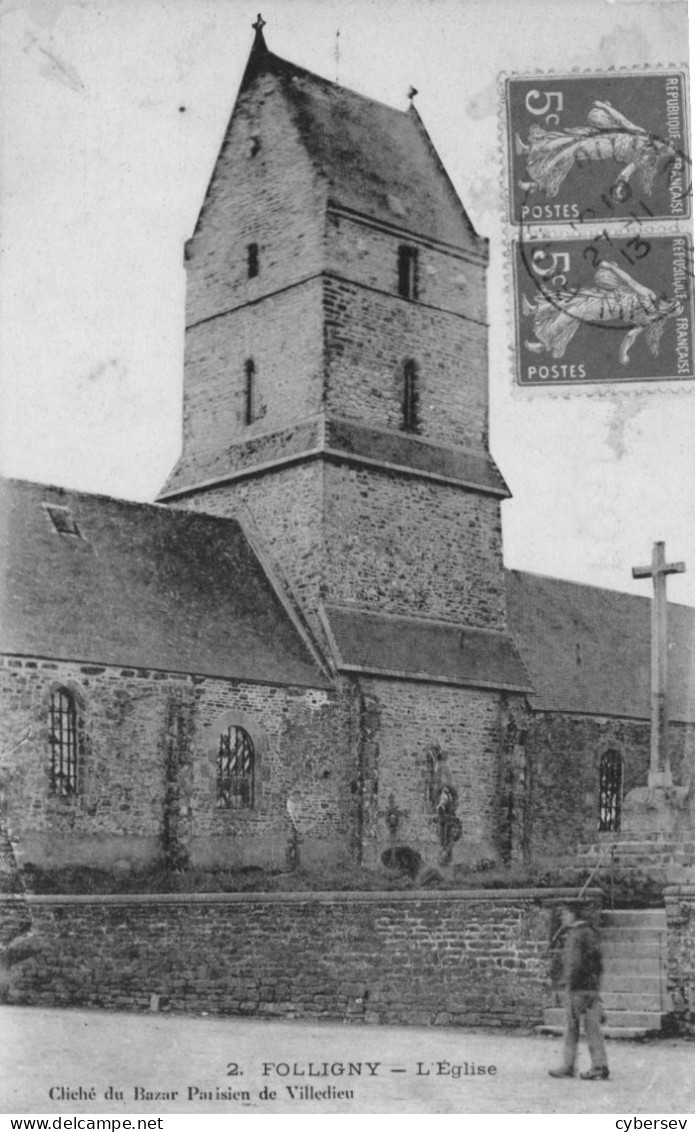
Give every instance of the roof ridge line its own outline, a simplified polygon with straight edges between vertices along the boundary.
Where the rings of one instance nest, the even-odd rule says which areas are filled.
[[[485,626],[475,626],[464,623],[453,622],[428,616],[422,616],[414,614],[394,613],[382,610],[365,609],[349,603],[342,603],[334,601],[323,601],[323,607],[370,616],[385,618],[393,620],[401,620],[452,629],[458,632],[475,632],[500,637],[510,637],[511,633],[510,628],[493,629]]]
[[[632,598],[644,601],[651,601],[651,595],[634,593],[630,591],[613,589],[596,582],[586,582],[540,573],[536,571],[526,570],[514,567],[504,566],[505,574],[520,574],[528,577],[565,585],[571,585],[581,588],[597,590],[607,595],[615,595]],[[666,604],[695,611],[695,606],[688,603],[670,601]]]
[[[290,70],[297,72],[313,80],[319,81],[328,86],[372,104],[380,106],[397,114],[409,116],[409,106],[403,110],[391,104],[364,94],[350,87],[312,71],[305,67],[275,54],[267,48],[267,58]]]
[[[195,521],[202,520],[219,525],[233,523],[245,533],[243,525],[237,517],[230,517],[184,507],[174,508],[167,502],[162,503],[157,500],[135,500],[107,494],[103,492],[93,492],[80,488],[72,488],[54,484],[49,484],[17,477],[0,476],[0,489],[5,485],[9,488],[15,487],[20,490],[29,489],[36,492],[37,497],[47,491],[55,491],[91,501],[102,501],[122,507],[143,508],[153,509],[161,515],[168,514],[169,516],[188,515]],[[36,499],[42,505],[47,504],[51,506],[51,499]]]
[[[242,504],[242,514],[237,516],[237,522],[253,553],[260,563],[262,570],[278,599],[323,676],[332,682],[334,675],[312,630],[299,603],[295,599],[294,590],[278,562],[269,549],[248,505]]]

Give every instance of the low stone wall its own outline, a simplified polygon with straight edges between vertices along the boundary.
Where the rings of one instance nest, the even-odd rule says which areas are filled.
[[[694,1034],[695,1018],[695,894],[693,886],[675,885],[667,888],[664,893],[665,899],[667,927],[667,983],[669,1007],[679,1028],[685,1032]]]
[[[184,1011],[390,1023],[529,1026],[541,1022],[548,981],[551,906],[571,892],[563,889],[490,892],[324,893],[27,897],[33,928],[19,948],[5,999],[14,1003],[147,1009],[159,995],[159,1006]],[[17,897],[0,897],[0,913],[12,911]]]

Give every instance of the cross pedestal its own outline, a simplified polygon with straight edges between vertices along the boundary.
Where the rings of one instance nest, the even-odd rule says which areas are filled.
[[[624,828],[635,833],[670,833],[680,819],[686,793],[686,788],[673,786],[670,762],[668,705],[667,576],[685,571],[685,563],[666,563],[664,542],[655,542],[653,548],[651,565],[632,568],[633,578],[653,578],[653,597],[651,611],[651,728],[648,785],[631,791],[625,800],[624,811]]]

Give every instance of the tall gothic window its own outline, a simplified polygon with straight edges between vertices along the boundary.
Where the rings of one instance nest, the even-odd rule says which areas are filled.
[[[245,365],[245,425],[253,424],[255,407],[254,405],[255,395],[255,373],[256,373],[254,360],[250,358],[246,360]]]
[[[608,750],[601,756],[599,772],[599,812],[598,831],[619,831],[620,827],[623,771],[622,758],[619,752],[614,750]]]
[[[247,809],[254,807],[254,788],[255,754],[253,743],[248,733],[242,727],[232,725],[220,734],[217,764],[217,807],[227,809]]]
[[[402,404],[402,430],[408,432],[415,432],[418,428],[418,407],[419,403],[418,374],[416,363],[413,359],[408,359],[404,362],[403,371]]]
[[[398,293],[402,298],[415,300],[418,296],[418,249],[407,245],[400,245],[398,251]]]
[[[74,695],[67,689],[61,686],[51,694],[50,709],[49,740],[51,749],[50,770],[50,787],[52,792],[60,796],[70,796],[78,793],[78,777],[80,746],[80,722],[78,709]]]

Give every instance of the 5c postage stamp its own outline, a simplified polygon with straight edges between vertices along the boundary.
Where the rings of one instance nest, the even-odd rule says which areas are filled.
[[[517,346],[517,383],[522,386],[622,382],[693,378],[692,243],[686,235],[612,234],[605,230],[588,240],[554,239],[513,240]]]
[[[538,76],[507,79],[505,89],[509,178],[510,220],[516,224],[602,223],[610,219],[679,220],[690,216],[691,182],[684,74],[675,71],[662,73],[590,74],[571,76]]]

